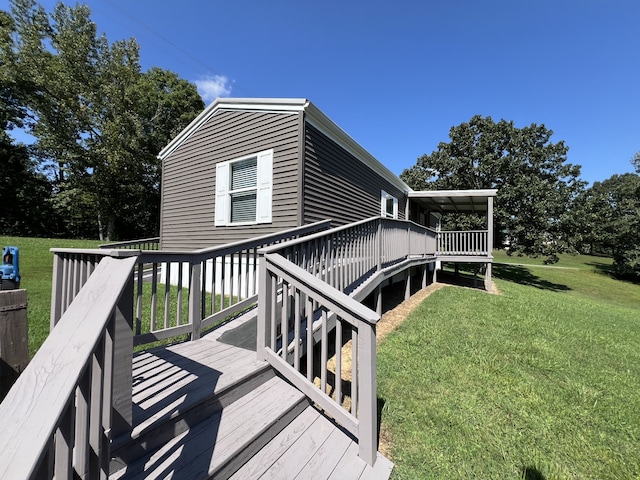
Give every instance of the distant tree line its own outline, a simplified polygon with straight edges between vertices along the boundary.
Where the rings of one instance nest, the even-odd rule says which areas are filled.
[[[499,189],[495,204],[494,220],[496,245],[506,247],[510,255],[543,256],[548,264],[556,262],[558,253],[578,253],[611,256],[614,260],[614,270],[619,276],[640,277],[640,153],[631,160],[636,172],[613,176],[588,188],[580,178],[580,166],[567,163],[568,147],[561,141],[554,144],[551,140],[553,132],[542,125],[533,124],[520,128],[505,120],[493,121],[491,117],[474,116],[470,121],[451,128],[448,142],[441,142],[434,152],[419,157],[416,164],[402,173],[401,178],[414,189]],[[455,215],[444,219],[444,227],[450,229],[480,227],[484,219],[473,215],[462,217]]]
[[[0,153],[3,159],[0,165],[0,234],[122,239],[156,236],[158,232],[161,166],[156,156],[162,148],[205,107],[195,86],[172,72],[158,68],[142,72],[139,61],[139,46],[133,38],[109,43],[105,35],[100,35],[86,5],[71,7],[59,2],[51,13],[32,0],[11,0],[11,11],[0,11],[0,127]],[[35,142],[28,146],[14,143],[9,133],[13,128],[21,128],[35,137]]]

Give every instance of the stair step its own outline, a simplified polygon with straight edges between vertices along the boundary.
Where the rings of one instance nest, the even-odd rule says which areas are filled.
[[[155,451],[144,456],[111,476],[112,479],[132,479],[163,478],[167,477],[191,479],[218,478],[227,478],[231,475],[293,420],[309,405],[307,398],[300,392],[279,377],[274,376],[268,380],[212,416],[196,424],[191,424],[188,429],[165,443]]]
[[[379,454],[374,467],[370,466],[358,456],[358,444],[351,436],[310,405],[303,412],[247,462],[231,477],[232,480],[277,479],[289,480],[298,479],[316,479],[320,480],[335,479],[388,479],[393,466],[391,462]]]
[[[266,362],[255,361],[255,352],[240,349],[212,341],[201,340],[195,353],[192,345],[171,347],[169,349],[146,353],[135,359],[133,375],[134,381],[134,426],[130,434],[117,437],[112,443],[112,454],[111,471],[117,470],[150,452],[249,393],[276,375]],[[183,348],[189,348],[189,358],[180,354]]]

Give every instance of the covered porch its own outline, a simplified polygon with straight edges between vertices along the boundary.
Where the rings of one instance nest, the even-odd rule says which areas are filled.
[[[459,190],[413,191],[409,192],[405,215],[407,219],[436,230],[436,256],[437,260],[433,273],[433,281],[437,281],[437,273],[443,263],[452,263],[457,265],[461,263],[472,263],[484,265],[485,271],[485,287],[487,291],[491,291],[492,287],[491,275],[494,225],[493,220],[493,203],[497,193],[497,189],[480,189],[476,190]],[[451,215],[463,215],[476,214],[484,218],[483,228],[471,230],[448,230],[442,228],[442,216]]]

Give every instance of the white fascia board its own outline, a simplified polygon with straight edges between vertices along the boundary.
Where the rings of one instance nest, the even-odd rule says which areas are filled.
[[[408,196],[411,198],[426,198],[449,197],[495,197],[497,194],[497,189],[475,189],[473,190],[444,190],[422,191],[411,191]]]
[[[164,147],[158,155],[159,160],[163,160],[184,142],[215,114],[218,110],[260,111],[267,111],[285,113],[291,113],[303,111],[309,103],[307,99],[285,99],[271,98],[267,99],[255,98],[218,98],[201,112],[185,129],[172,139],[168,145]]]
[[[412,192],[411,188],[365,149],[313,104],[310,101],[305,111],[307,121],[339,145],[392,184],[405,193]]]

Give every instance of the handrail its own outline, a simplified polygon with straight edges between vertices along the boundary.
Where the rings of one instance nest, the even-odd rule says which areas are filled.
[[[366,292],[371,292],[369,282],[379,282],[411,267],[420,265],[426,270],[426,265],[435,259],[436,231],[408,221],[375,217],[272,246],[260,249],[260,281],[258,308],[258,358],[269,363],[358,439],[360,456],[371,465],[375,462],[377,449],[375,324],[381,316],[358,302]],[[351,350],[350,406],[343,394],[342,377],[343,368],[342,353],[344,348]],[[327,360],[335,353],[335,369],[333,381],[329,377]],[[328,334],[335,329],[334,340]],[[326,393],[328,388],[334,396]]]
[[[360,457],[372,466],[375,462],[377,449],[376,350],[375,327],[380,318],[378,314],[279,255],[273,253],[262,256],[257,345],[258,358],[267,361],[292,383],[358,439]],[[342,336],[344,331],[351,337],[351,403],[349,409],[345,408],[342,392],[342,367],[341,354],[343,347]],[[328,382],[326,365],[331,352],[335,352],[337,358],[334,385]],[[314,327],[316,323],[320,323],[319,355],[315,352]],[[329,342],[329,332],[335,328],[335,343]],[[336,393],[333,399],[327,392],[327,386]],[[278,292],[281,299],[279,315],[277,302]],[[306,364],[302,366],[300,360],[306,354]],[[314,384],[315,377],[319,377],[319,385]],[[293,337],[290,326],[293,322]],[[317,363],[321,369],[317,373]]]
[[[129,394],[116,391],[119,387],[113,380],[114,372],[119,369],[119,362],[129,363],[128,368],[131,372],[131,354],[121,357],[119,352],[131,352],[130,311],[131,302],[126,298],[135,258],[121,260],[104,258],[38,351],[0,406],[0,478],[15,479],[56,478],[97,478],[107,476],[110,457],[109,442],[114,433],[113,422],[123,419],[131,421],[131,375],[127,378]],[[117,326],[125,321],[125,328]]]
[[[280,232],[233,243],[191,251],[166,250],[96,249],[51,249],[54,255],[51,314],[51,325],[52,329],[90,276],[100,259],[106,256],[117,257],[137,256],[137,265],[134,273],[135,285],[133,292],[135,308],[134,331],[134,343],[138,345],[183,335],[189,335],[191,339],[198,339],[202,330],[252,306],[257,300],[258,249],[329,228],[331,222],[327,220]]]

